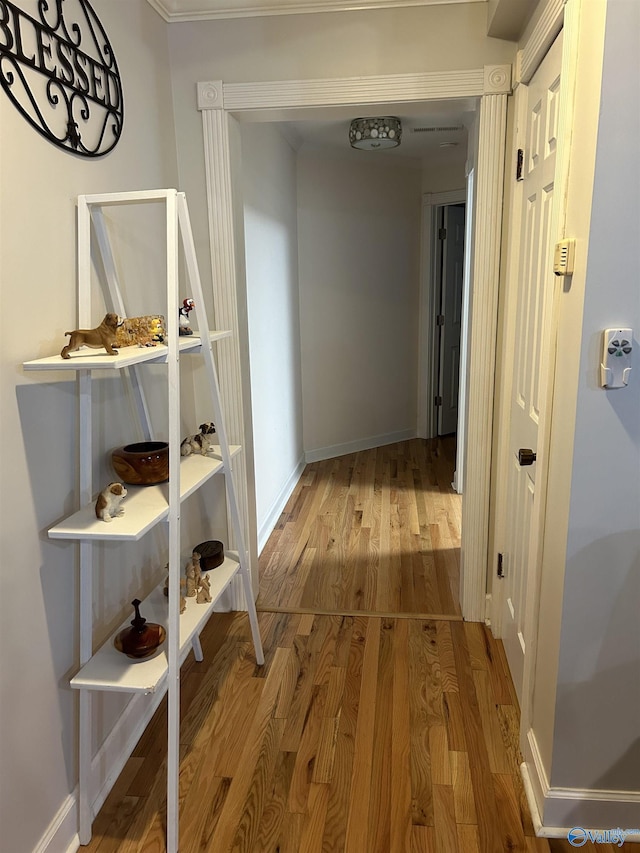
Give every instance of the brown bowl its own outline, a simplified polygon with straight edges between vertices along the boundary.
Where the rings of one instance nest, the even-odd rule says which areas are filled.
[[[112,451],[112,465],[117,475],[124,483],[132,485],[151,485],[166,482],[169,477],[169,444],[161,441],[146,441],[129,444]]]

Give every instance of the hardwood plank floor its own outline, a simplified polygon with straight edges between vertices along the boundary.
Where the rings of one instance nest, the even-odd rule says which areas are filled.
[[[243,613],[215,614],[201,635],[204,660],[186,659],[181,682],[180,853],[570,853],[569,841],[535,838],[519,771],[519,712],[502,645],[484,624],[462,622],[457,604],[460,504],[450,488],[453,443],[414,441],[308,466],[262,556],[259,620],[266,664],[256,664],[247,616]],[[95,821],[89,851],[101,853],[150,853],[165,850],[166,701],[150,723]],[[583,849],[613,853],[613,846],[588,844]]]
[[[484,625],[401,618],[261,613],[259,618],[269,658],[263,667],[256,666],[246,614],[220,614],[207,625],[205,662],[187,661],[183,673],[180,852],[311,853],[565,853],[573,849],[566,841],[535,839],[520,777],[517,730],[518,718],[501,649]],[[91,851],[164,851],[166,713],[163,705],[140,742],[94,824]],[[614,851],[611,845],[585,845],[584,850]]]
[[[418,439],[377,448],[307,465],[260,557],[260,592],[257,609],[306,610],[310,612],[355,612],[459,616],[459,558],[462,498],[451,489],[455,462],[455,437],[427,441]]]

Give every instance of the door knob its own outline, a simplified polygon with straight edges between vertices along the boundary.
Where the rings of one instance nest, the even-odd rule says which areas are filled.
[[[536,454],[533,450],[524,448],[520,448],[518,452],[518,461],[521,466],[528,466],[533,464],[536,460]]]

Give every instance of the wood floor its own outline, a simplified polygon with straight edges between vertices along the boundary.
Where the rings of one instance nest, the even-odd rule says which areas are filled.
[[[364,612],[378,607],[377,582],[358,583],[350,587],[364,592],[355,602],[328,584],[298,583],[294,567],[303,564],[307,547],[316,552],[306,558],[310,568],[318,556],[319,519],[351,539],[346,509],[328,512],[327,499],[339,491],[359,530],[376,531],[376,522],[365,526],[367,490],[377,490],[379,479],[370,472],[400,470],[405,484],[418,459],[421,485],[433,478],[434,455],[411,442],[375,454],[375,465],[359,455],[352,458],[353,490],[344,460],[308,471],[270,543],[260,601],[275,601],[274,553],[283,554],[283,584],[289,587],[279,602],[297,600],[309,612],[282,612],[282,603],[258,614],[266,657],[264,666],[257,666],[245,613],[215,615],[201,636],[205,659],[201,664],[189,658],[182,670],[180,853],[569,853],[568,841],[535,839],[518,768],[518,711],[501,644],[482,623],[464,623],[456,613],[429,618],[399,611],[397,616]],[[166,712],[163,704],[151,722],[94,823],[94,837],[87,851],[138,853],[165,850]],[[451,527],[446,507],[442,519],[427,521],[426,509],[415,502],[419,531],[411,537],[423,536],[432,525]],[[312,612],[310,598],[334,607],[338,595],[345,613]],[[375,557],[357,549],[361,563],[381,563],[380,546],[374,546]],[[402,549],[404,517],[398,516],[399,533],[389,537]],[[397,474],[391,476],[389,490],[407,493]],[[611,845],[585,845],[583,849],[614,853]],[[349,548],[336,542],[331,548],[349,557]],[[306,532],[297,538],[293,526],[297,520]],[[441,589],[433,577],[422,588]],[[380,597],[379,607],[386,609],[391,599]],[[401,587],[399,601],[412,601]],[[367,537],[385,539],[378,523],[378,532]]]
[[[261,555],[259,608],[344,612],[352,610],[370,613],[409,613],[423,615],[459,615],[459,557],[462,499],[451,487],[455,462],[455,437],[429,441],[417,439],[309,464]]]

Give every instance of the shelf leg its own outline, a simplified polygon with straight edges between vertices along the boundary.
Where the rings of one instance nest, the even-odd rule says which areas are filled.
[[[192,638],[192,646],[194,654],[195,660],[198,662],[202,662],[204,658],[203,655],[199,633]]]
[[[91,781],[91,707],[92,697],[89,691],[81,690],[79,697],[79,839],[81,845],[88,845],[92,837],[92,813],[90,793]]]
[[[241,564],[240,573],[242,578],[253,642],[258,665],[264,664],[264,656],[259,628],[257,614],[251,582],[248,572],[243,562]]]

